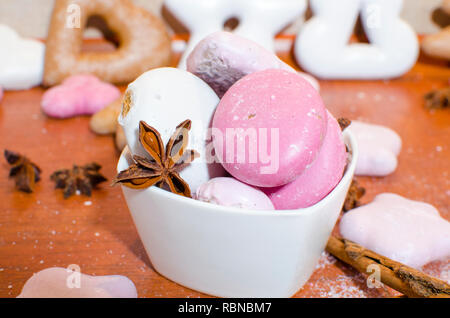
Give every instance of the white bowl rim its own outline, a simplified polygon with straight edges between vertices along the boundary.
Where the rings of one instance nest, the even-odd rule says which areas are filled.
[[[156,195],[178,201],[182,203],[190,205],[194,207],[210,209],[213,212],[223,212],[244,215],[281,217],[290,216],[309,215],[320,209],[324,205],[334,198],[341,189],[348,182],[352,182],[347,179],[353,179],[353,177],[358,157],[358,148],[356,140],[352,133],[347,128],[343,133],[345,143],[348,147],[349,151],[349,155],[351,159],[341,180],[329,194],[321,200],[310,207],[290,210],[254,210],[235,207],[223,206],[212,203],[201,201],[175,194],[169,191],[155,187],[151,187],[144,189],[130,189],[134,191],[141,191],[152,192]],[[123,158],[129,150],[127,145],[122,152],[118,161],[117,172],[120,172],[119,165],[122,160],[127,160]]]

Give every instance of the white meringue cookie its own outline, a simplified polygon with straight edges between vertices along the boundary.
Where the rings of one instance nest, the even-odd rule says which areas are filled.
[[[427,263],[450,256],[450,223],[441,217],[436,208],[429,204],[422,202],[410,200],[392,193],[384,193],[376,196],[373,202],[349,211],[345,213],[340,222],[340,231],[343,237],[359,244],[375,252],[415,268],[419,268]]]
[[[143,156],[148,156],[138,140],[139,123],[141,120],[158,130],[165,145],[179,124],[188,119],[192,120],[192,127],[190,131],[188,149],[194,149],[201,155],[187,167],[180,172],[181,177],[189,184],[192,194],[203,183],[214,177],[225,175],[224,171],[220,163],[211,163],[212,158],[207,144],[208,130],[216,107],[219,101],[218,97],[208,85],[196,76],[184,70],[166,67],[151,70],[143,74],[129,85],[125,95],[130,97],[130,111],[124,116],[123,111],[119,117],[119,124],[123,127],[128,145],[132,153]]]
[[[25,284],[18,298],[137,298],[137,293],[136,288],[132,281],[126,277],[118,275],[104,276],[92,276],[64,268],[53,267],[45,269],[33,275]]]
[[[359,151],[359,156],[355,172],[356,175],[375,176],[385,176],[394,172],[398,164],[397,156],[399,155],[402,145],[402,141],[399,135],[391,129],[383,126],[370,124],[357,121],[352,121],[352,123],[348,128],[353,134],[357,140]]]
[[[11,28],[5,25],[0,25],[0,85],[6,90],[25,90],[41,84],[42,80],[44,66],[45,48],[44,44],[36,40],[22,38]]]

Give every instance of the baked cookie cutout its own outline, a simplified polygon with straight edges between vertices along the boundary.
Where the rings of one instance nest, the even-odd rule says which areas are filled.
[[[429,35],[424,38],[422,44],[422,48],[424,52],[428,55],[438,58],[450,60],[450,26],[447,26],[438,33]],[[450,0],[444,0],[441,7],[444,12],[450,15]]]
[[[133,81],[141,74],[150,69],[168,65],[171,57],[171,42],[164,24],[160,19],[144,9],[136,7],[130,0],[55,0],[54,7],[47,42],[43,85],[48,86],[57,85],[69,76],[84,73],[90,73],[104,81],[116,84],[125,84]],[[112,52],[81,52],[84,29],[90,16],[99,16],[103,18],[109,27],[117,36],[119,44],[117,49]]]

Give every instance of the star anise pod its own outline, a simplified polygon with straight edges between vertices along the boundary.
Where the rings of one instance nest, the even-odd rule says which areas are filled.
[[[4,155],[7,161],[11,166],[9,177],[15,179],[16,188],[20,191],[24,192],[29,193],[33,192],[35,185],[40,179],[41,169],[27,158],[17,153],[8,150],[4,150]]]
[[[351,120],[350,120],[346,118],[340,118],[337,120],[339,124],[342,131],[346,129],[351,124]]]
[[[113,183],[115,184],[120,183],[128,187],[136,189],[142,189],[156,185],[160,187],[167,185],[171,192],[191,198],[191,192],[188,184],[180,177],[179,172],[200,155],[194,150],[190,150],[186,149],[189,141],[189,131],[191,128],[191,120],[186,120],[177,126],[176,130],[169,140],[165,148],[160,134],[157,130],[143,121],[139,122],[139,138],[140,142],[150,157],[150,159],[135,155],[133,157],[134,163],[127,169],[118,174]]]
[[[78,191],[82,194],[87,196],[91,196],[93,189],[99,184],[107,180],[99,171],[102,167],[98,164],[94,162],[83,166],[74,165],[72,169],[65,169],[56,171],[50,176],[51,180],[55,182],[55,188],[59,189],[63,189],[63,193],[65,199],[73,195]]]
[[[449,108],[450,106],[450,88],[446,87],[438,90],[432,91],[427,94],[424,96],[426,108],[431,109],[440,109]]]
[[[357,207],[361,205],[359,201],[366,191],[365,188],[361,187],[355,179],[353,179],[350,187],[345,200],[343,208],[343,211],[346,212]]]

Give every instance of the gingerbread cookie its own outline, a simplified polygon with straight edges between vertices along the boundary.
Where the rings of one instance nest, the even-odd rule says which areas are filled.
[[[44,75],[44,85],[51,86],[61,83],[68,76],[81,73],[90,73],[107,82],[118,84],[122,84],[131,82],[144,72],[152,68],[168,65],[170,61],[171,51],[171,44],[169,36],[162,21],[144,9],[136,7],[130,0],[56,0],[55,3],[47,41]],[[119,47],[113,52],[93,52],[81,53],[84,27],[87,23],[89,17],[96,15],[104,18],[110,29],[118,35]],[[72,22],[73,14],[79,14],[79,25],[76,18]],[[70,13],[71,8],[77,9]]]
[[[122,105],[122,98],[119,98],[109,104],[104,108],[99,111],[92,116],[90,122],[90,126],[91,130],[98,134],[103,135],[112,134],[116,132],[118,123],[118,118],[121,111]]]
[[[430,35],[424,38],[422,44],[422,48],[424,52],[428,55],[439,58],[450,60],[450,25],[438,33]],[[442,7],[443,11],[450,15],[450,0],[444,0]]]
[[[106,107],[95,114],[91,118],[90,122],[90,126],[91,130],[98,134],[102,135],[115,134],[115,143],[118,150],[121,152],[126,145],[126,140],[123,129],[118,123],[118,117],[121,111],[122,107],[122,98],[118,98]]]
[[[126,138],[125,135],[123,128],[119,125],[118,124],[115,136],[115,144],[118,150],[121,151],[124,149],[127,144]]]

